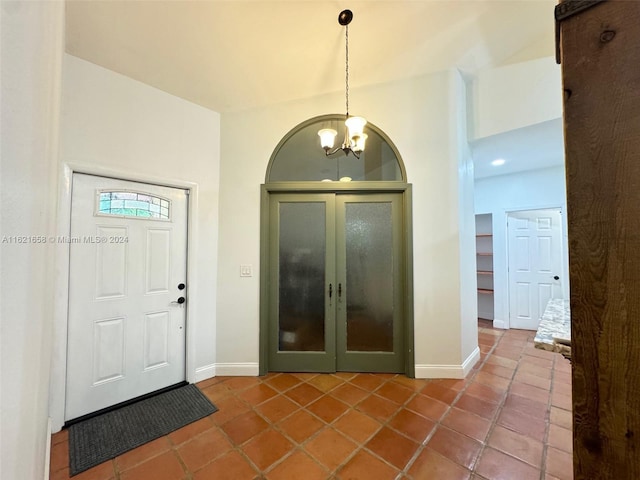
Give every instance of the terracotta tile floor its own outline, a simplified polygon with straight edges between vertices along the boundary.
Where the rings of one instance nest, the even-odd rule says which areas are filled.
[[[218,377],[202,382],[197,386],[221,409],[214,414],[74,477],[78,480],[174,480],[313,479],[516,480],[566,480],[572,478],[572,456],[570,363],[559,355],[533,348],[533,331],[493,330],[488,322],[479,321],[481,360],[465,380],[412,380],[401,375],[381,374],[270,374],[264,377]],[[68,447],[66,430],[53,436],[50,475],[51,480],[68,479]]]

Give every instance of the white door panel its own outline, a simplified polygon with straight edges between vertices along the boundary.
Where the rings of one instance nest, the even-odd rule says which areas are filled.
[[[94,321],[93,332],[93,342],[94,356],[92,385],[98,385],[110,381],[116,380],[124,377],[125,372],[124,363],[125,359],[124,330],[125,319],[122,317]]]
[[[170,270],[171,248],[171,239],[172,231],[169,229],[148,229],[146,233],[146,256],[145,271],[146,285],[145,294],[159,294],[168,293],[170,288]]]
[[[146,314],[144,320],[144,358],[143,367],[145,371],[154,368],[162,367],[169,364],[170,322],[170,312],[166,311]]]
[[[185,377],[185,307],[174,302],[186,292],[178,290],[178,285],[186,282],[187,196],[184,190],[79,174],[74,174],[73,179],[70,249],[70,270],[66,400],[65,420],[69,420],[183,381]],[[105,195],[111,195],[113,200],[104,201]]]
[[[548,300],[552,298],[562,298],[562,248],[561,215],[559,209],[546,209],[515,212],[510,212],[508,216],[509,299],[510,319],[510,327],[536,330]]]
[[[552,273],[554,265],[553,264],[553,249],[554,243],[552,237],[542,236],[538,236],[538,256],[537,260],[538,273],[545,273],[547,274]]]
[[[95,275],[96,295],[96,299],[106,299],[119,297],[123,298],[126,294],[127,270],[127,256],[128,244],[124,243],[101,243],[95,245],[96,257],[96,270]],[[123,238],[129,238],[128,232],[126,227],[110,227],[98,226],[96,229],[96,238],[112,237]],[[85,244],[82,248],[89,249]],[[72,250],[77,248],[72,245]]]

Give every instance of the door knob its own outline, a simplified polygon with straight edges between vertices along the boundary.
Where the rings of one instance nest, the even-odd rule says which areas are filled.
[[[186,302],[186,301],[185,297],[179,297],[176,301],[172,301],[171,304],[180,304],[180,305]]]
[[[555,280],[559,280],[560,277],[556,275],[552,278]]]

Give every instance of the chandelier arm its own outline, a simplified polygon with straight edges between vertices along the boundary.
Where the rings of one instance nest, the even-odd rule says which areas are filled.
[[[341,147],[337,147],[332,150],[328,149],[325,149],[325,155],[328,157],[333,155],[338,152],[343,150],[343,148]]]
[[[333,155],[341,151],[345,153],[345,155],[353,154],[356,159],[360,159],[360,153],[356,152],[349,147],[337,147],[332,150],[328,149],[325,150],[325,153],[326,157],[332,156]]]

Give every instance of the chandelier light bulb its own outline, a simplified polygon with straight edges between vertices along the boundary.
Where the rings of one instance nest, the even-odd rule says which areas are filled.
[[[367,122],[365,118],[357,116],[353,116],[346,119],[345,124],[347,126],[349,133],[349,138],[353,140],[355,137],[359,137],[363,135],[364,126]]]
[[[357,137],[357,140],[354,136],[352,139],[352,150],[357,153],[364,152],[366,139],[368,138],[368,135],[364,133]]]
[[[326,128],[328,129],[321,129],[318,133],[320,139],[321,147],[326,150],[333,148],[336,136],[337,136],[337,130]]]

